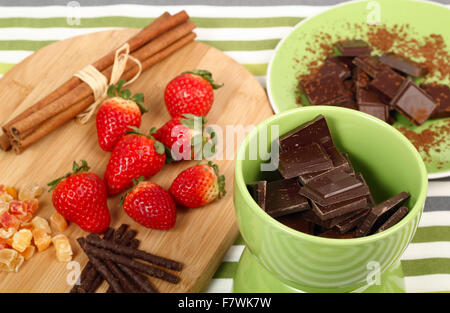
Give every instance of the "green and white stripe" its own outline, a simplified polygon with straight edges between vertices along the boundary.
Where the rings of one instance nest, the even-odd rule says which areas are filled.
[[[92,32],[121,28],[141,28],[165,11],[175,13],[181,10],[186,10],[197,25],[198,40],[221,50],[239,62],[253,74],[264,87],[267,65],[278,42],[299,22],[305,18],[319,13],[329,8],[328,6],[287,5],[271,6],[238,6],[180,5],[159,6],[155,5],[129,4],[82,6],[75,11],[63,6],[8,6],[0,7],[0,78],[11,68],[38,49],[57,41]],[[427,292],[450,291],[450,180],[444,180],[430,182],[428,198],[417,233],[402,257],[402,264],[406,277],[405,281],[408,292]],[[238,239],[228,252],[206,291],[211,292],[230,292],[232,288],[232,280],[241,254],[245,246],[242,237]],[[80,25],[69,25],[67,17],[80,16]]]

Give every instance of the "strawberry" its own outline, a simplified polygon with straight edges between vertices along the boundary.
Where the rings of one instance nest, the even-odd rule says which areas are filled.
[[[155,140],[151,134],[145,135],[138,129],[134,127],[128,127],[132,130],[119,140],[113,150],[106,169],[104,177],[108,193],[108,195],[114,195],[128,189],[133,186],[133,179],[142,176],[149,178],[157,173],[165,163],[166,159],[164,147],[160,142]]]
[[[135,221],[148,228],[164,230],[170,229],[175,225],[176,219],[176,206],[174,201],[170,194],[164,189],[155,183],[146,181],[143,181],[143,176],[135,187],[123,198],[123,207],[126,213]]]
[[[110,215],[107,203],[107,196],[105,184],[101,178],[93,172],[89,172],[90,168],[84,159],[81,164],[73,163],[73,171],[47,184],[51,187],[49,191],[53,191],[52,196],[52,202],[56,210],[66,219],[78,225],[85,231],[95,233],[102,233],[109,227],[110,221]]]
[[[219,176],[219,170],[217,165],[210,162],[207,164],[200,164],[186,169],[179,174],[175,179],[169,189],[169,191],[177,203],[189,208],[194,208],[203,206],[225,195],[225,176]]]
[[[108,89],[108,99],[104,101],[100,107],[96,116],[96,124],[98,140],[100,147],[106,151],[112,151],[114,147],[122,136],[123,137],[128,129],[128,126],[140,127],[141,123],[141,115],[147,111],[142,105],[144,98],[142,93],[136,94],[132,96],[130,90],[121,90],[125,81],[121,79],[117,85],[110,85]]]
[[[206,122],[206,120],[203,116],[199,117],[191,114],[184,114],[181,116],[173,118],[166,123],[153,134],[154,138],[159,141],[165,146],[167,159],[176,161],[197,159],[201,160],[203,156],[207,157],[211,155],[215,152],[215,133],[211,128],[207,128],[208,137],[203,137],[203,126]]]
[[[210,110],[214,100],[214,95],[213,90],[221,87],[223,85],[218,85],[213,82],[211,73],[205,70],[193,70],[181,74],[170,81],[165,88],[164,98],[167,109],[173,118],[186,113],[198,116],[206,116]]]

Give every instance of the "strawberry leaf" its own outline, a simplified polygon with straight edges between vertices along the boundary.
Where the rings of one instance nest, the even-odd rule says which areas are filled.
[[[218,84],[214,83],[211,72],[210,72],[206,70],[202,70],[194,69],[196,70],[187,71],[182,73],[182,74],[186,74],[187,73],[199,76],[208,81],[211,85],[214,90],[217,89],[221,88],[224,84]]]
[[[164,154],[166,150],[165,151],[165,146],[160,142],[155,140],[154,146],[157,153],[160,154]]]
[[[63,180],[71,176],[72,175],[80,173],[87,172],[91,169],[90,168],[85,160],[81,160],[81,165],[80,165],[75,161],[73,162],[72,167],[72,172],[67,173],[63,176],[52,181],[47,184],[50,188],[48,191],[50,192]]]
[[[116,96],[116,86],[112,84],[110,85],[109,86],[107,90],[107,96],[110,98],[112,98]]]

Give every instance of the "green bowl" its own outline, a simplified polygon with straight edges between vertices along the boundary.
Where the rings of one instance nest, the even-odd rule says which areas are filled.
[[[297,107],[296,98],[297,79],[298,75],[307,72],[306,64],[314,60],[321,60],[321,57],[308,48],[316,35],[322,32],[328,34],[331,38],[320,41],[330,45],[338,41],[338,36],[352,38],[366,39],[364,34],[370,27],[367,22],[375,11],[379,9],[380,25],[385,26],[401,25],[410,24],[409,36],[420,41],[432,34],[441,34],[448,48],[450,45],[450,27],[448,27],[450,18],[450,9],[442,5],[423,1],[399,0],[382,0],[370,1],[354,1],[336,6],[320,14],[302,21],[277,45],[274,55],[269,64],[267,78],[267,91],[274,112],[279,113]],[[450,136],[440,136],[440,143],[428,152],[420,151],[425,163],[430,179],[450,176]],[[402,127],[417,132],[448,124],[449,118],[430,120],[418,127],[414,125],[405,118],[399,114],[394,127]],[[438,81],[445,84],[450,84],[449,76]],[[360,28],[360,32],[347,25],[357,24]],[[430,76],[430,80],[436,79]]]
[[[399,132],[387,124],[367,114],[345,108],[320,106],[293,109],[276,115],[263,122],[250,132],[238,150],[235,168],[234,205],[239,227],[244,240],[250,251],[267,270],[281,280],[302,290],[313,288],[324,289],[354,290],[363,286],[370,271],[368,264],[372,261],[377,262],[382,273],[398,260],[414,235],[421,215],[427,192],[428,181],[425,166],[420,156],[412,144]],[[271,141],[271,127],[278,126],[281,135],[314,118],[322,113],[326,118],[336,145],[342,152],[348,152],[356,171],[363,173],[377,202],[382,201],[402,191],[408,192],[412,195],[406,205],[411,209],[406,217],[393,227],[383,232],[365,237],[352,239],[331,239],[314,236],[294,230],[282,224],[265,213],[256,203],[248,192],[246,184],[262,179],[272,173],[260,171],[265,156],[254,158],[254,147],[267,147]],[[268,136],[261,136],[267,130]]]

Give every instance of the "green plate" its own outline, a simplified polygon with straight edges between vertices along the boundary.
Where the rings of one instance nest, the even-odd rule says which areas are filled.
[[[408,36],[420,41],[432,34],[441,34],[447,47],[450,47],[450,29],[448,25],[450,18],[450,8],[441,5],[427,2],[404,0],[379,0],[377,1],[358,1],[339,5],[318,15],[300,22],[289,35],[282,40],[276,48],[275,53],[269,65],[267,79],[267,88],[270,101],[275,114],[297,107],[296,92],[298,81],[296,77],[307,72],[309,62],[317,60],[321,61],[325,58],[317,52],[320,48],[314,49],[314,42],[319,36],[323,39],[315,44],[332,44],[342,38],[356,38],[367,39],[366,35],[369,28],[373,29],[379,26],[367,24],[378,20],[380,26],[394,27],[394,25],[409,25]],[[440,142],[426,151],[419,151],[425,163],[430,179],[450,176],[450,137],[443,134],[436,142]],[[397,128],[402,127],[418,133],[428,130],[432,131],[443,125],[450,127],[450,118],[430,120],[420,126],[415,126],[398,113],[398,117],[393,126]],[[444,78],[427,77],[427,80],[437,81],[448,85],[450,81],[448,76]]]

